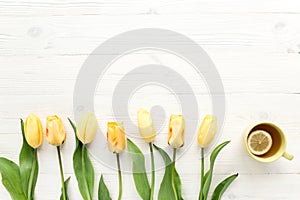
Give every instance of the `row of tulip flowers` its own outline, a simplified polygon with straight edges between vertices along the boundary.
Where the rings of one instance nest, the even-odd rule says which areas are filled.
[[[122,176],[119,155],[127,146],[129,152],[132,160],[132,173],[136,189],[138,193],[143,200],[153,200],[154,196],[155,182],[155,161],[153,151],[153,147],[159,152],[165,162],[165,173],[158,192],[158,200],[179,200],[183,199],[181,189],[181,181],[175,165],[176,157],[176,149],[184,146],[185,120],[182,115],[171,115],[169,122],[168,141],[169,146],[173,149],[173,160],[164,150],[153,144],[156,136],[156,132],[151,115],[145,108],[138,111],[138,126],[141,136],[149,145],[152,172],[151,175],[151,185],[146,173],[144,154],[130,139],[126,137],[123,123],[113,122],[108,122],[107,127],[107,140],[108,150],[116,155],[118,169],[119,183],[119,191],[118,200],[122,199]],[[23,138],[23,145],[19,157],[19,165],[5,158],[0,158],[0,172],[2,176],[2,182],[13,200],[30,200],[34,199],[34,193],[38,175],[38,161],[37,150],[42,143],[44,136],[41,120],[35,115],[31,114],[26,119],[25,123],[21,119],[21,126]],[[94,169],[86,145],[92,142],[97,131],[98,125],[95,115],[91,113],[85,113],[80,119],[76,127],[72,120],[68,119],[76,135],[76,147],[73,156],[73,166],[79,189],[81,195],[84,200],[92,200],[94,191]],[[199,200],[207,200],[212,179],[214,163],[219,152],[231,141],[227,141],[217,146],[211,153],[209,169],[204,174],[204,149],[211,144],[217,131],[217,118],[211,115],[207,115],[203,120],[198,131],[198,143],[201,148],[201,178],[199,194]],[[65,180],[63,170],[60,147],[66,139],[66,132],[61,119],[57,115],[47,117],[46,124],[46,141],[57,148],[61,181],[61,200],[69,200],[67,188],[70,177]],[[222,181],[215,189],[212,195],[211,199],[216,200],[221,198],[221,196],[238,174],[233,174]],[[103,175],[101,175],[98,188],[98,200],[111,200],[109,191],[104,181]]]

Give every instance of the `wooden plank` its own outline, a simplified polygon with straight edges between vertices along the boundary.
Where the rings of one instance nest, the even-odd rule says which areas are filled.
[[[199,1],[191,0],[183,2],[179,1],[162,1],[156,0],[143,2],[136,0],[125,1],[115,0],[98,2],[98,1],[81,0],[69,1],[60,1],[56,0],[48,2],[37,0],[33,0],[29,1],[0,1],[1,9],[1,16],[33,16],[31,15],[43,16],[88,15],[103,15],[124,16],[132,14],[143,15],[178,15],[176,14],[184,15],[204,13],[223,14],[255,13],[264,14],[287,14],[300,13],[298,5],[299,5],[299,1],[295,0],[274,0],[271,5],[267,0],[242,1],[234,0],[226,1],[226,2],[215,0],[210,1],[204,0]]]
[[[246,13],[236,14],[211,14],[195,13],[188,15],[139,15],[117,16],[101,15],[67,16],[69,15],[44,17],[36,16],[21,17],[9,16],[3,16],[0,20],[0,27],[6,27],[1,29],[0,40],[0,54],[3,56],[15,56],[13,55],[43,57],[53,55],[88,55],[95,48],[104,41],[118,34],[131,30],[140,28],[149,27],[168,29],[176,31],[186,35],[207,49],[218,50],[225,54],[229,52],[243,52],[252,54],[257,52],[264,53],[299,53],[299,14],[250,14]],[[175,41],[170,38],[170,44],[186,45]],[[119,45],[127,45],[126,40]]]

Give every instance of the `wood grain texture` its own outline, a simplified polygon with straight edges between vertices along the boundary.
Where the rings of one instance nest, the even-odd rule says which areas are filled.
[[[182,1],[152,0],[142,1],[138,0],[64,1],[57,0],[51,1],[32,0],[26,1],[0,1],[0,154],[17,162],[22,140],[19,125],[19,118],[24,118],[30,113],[34,112],[43,119],[48,115],[57,114],[63,117],[67,131],[67,140],[62,149],[65,174],[71,176],[69,193],[72,200],[81,199],[72,167],[72,154],[74,150],[74,135],[66,119],[73,116],[73,91],[77,75],[85,60],[95,48],[107,39],[129,30],[143,28],[161,28],[173,30],[186,35],[201,45],[215,63],[223,82],[226,95],[226,117],[218,141],[231,140],[230,144],[220,155],[217,161],[213,186],[229,174],[239,172],[240,176],[224,195],[223,199],[252,200],[300,200],[300,154],[299,150],[300,134],[300,86],[299,78],[300,67],[300,2],[296,0],[254,0],[250,1],[230,0],[226,1],[214,0],[194,0]],[[177,67],[194,90],[193,94],[183,93],[188,96],[195,95],[198,101],[200,119],[212,110],[210,93],[201,77],[182,62],[183,68],[178,67],[180,61],[163,52],[137,52],[132,55],[122,58],[107,71],[95,93],[95,110],[103,133],[106,129],[106,121],[115,119],[111,107],[111,98],[114,86],[131,67],[144,63],[155,63],[159,62]],[[270,164],[262,164],[251,159],[243,149],[241,135],[244,129],[251,123],[257,121],[271,121],[277,124],[285,131],[288,142],[287,150],[296,156],[291,162],[282,159]],[[48,200],[58,199],[60,193],[58,164],[55,149],[44,142],[39,150],[40,170],[36,191],[36,200]],[[188,200],[197,199],[200,174],[200,151],[195,141],[176,163],[183,182],[183,196]],[[129,120],[136,121],[136,109],[140,106],[150,107],[156,104],[163,105],[168,112],[177,112],[180,106],[170,91],[148,88],[136,91],[129,103],[130,118],[123,116],[126,125]],[[117,172],[93,159],[97,182],[103,173],[113,199],[117,199]],[[131,174],[125,173],[124,178],[124,199],[130,200],[139,198],[134,188],[134,184]],[[157,170],[155,198],[164,170]],[[0,184],[0,199],[10,199],[4,187]],[[156,143],[165,144],[165,128]],[[170,43],[178,45],[186,45],[170,39]],[[127,45],[126,40],[118,45]],[[137,79],[140,74],[133,74]],[[119,99],[125,102],[129,99]]]

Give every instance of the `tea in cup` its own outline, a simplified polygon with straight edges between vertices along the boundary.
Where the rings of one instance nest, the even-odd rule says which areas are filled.
[[[246,129],[243,135],[243,139],[245,147],[250,156],[256,160],[262,162],[272,162],[282,157],[283,157],[289,160],[293,160],[293,155],[286,152],[286,138],[283,132],[279,127],[274,124],[267,122],[263,122],[261,123],[257,123],[250,126]]]

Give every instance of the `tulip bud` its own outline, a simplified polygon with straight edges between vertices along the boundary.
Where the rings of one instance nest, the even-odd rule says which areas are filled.
[[[201,148],[204,148],[210,145],[214,138],[216,133],[217,133],[217,119],[215,116],[211,115],[206,115],[203,121],[202,122],[200,127],[198,131],[198,142]]]
[[[121,152],[125,149],[126,143],[125,133],[123,123],[112,122],[108,122],[107,138],[108,144],[108,150],[114,153],[119,153]]]
[[[28,144],[33,148],[38,148],[42,143],[43,139],[43,135],[42,124],[40,120],[36,115],[32,114],[26,118],[26,120],[24,126],[24,132],[25,138]]]
[[[138,125],[139,131],[143,139],[147,142],[151,142],[155,139],[156,133],[155,128],[153,124],[152,118],[150,114],[147,110],[143,109],[140,109],[138,112]]]
[[[171,147],[176,148],[182,147],[184,144],[184,138],[185,122],[184,117],[181,115],[171,115],[169,123],[169,130],[168,139],[168,143]]]
[[[77,137],[83,144],[87,144],[91,142],[94,138],[98,127],[98,124],[95,115],[91,113],[85,113],[80,119],[80,120],[77,126],[77,129],[76,133]]]
[[[46,136],[48,143],[55,146],[59,146],[65,141],[66,137],[66,132],[61,119],[58,116],[54,115],[55,116],[51,116],[47,117],[46,130]]]

